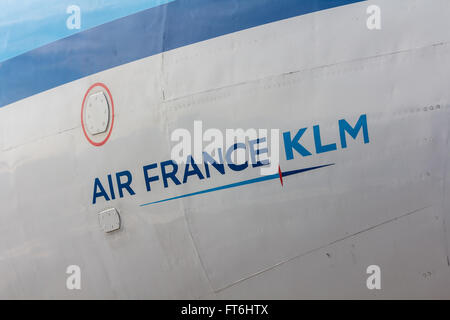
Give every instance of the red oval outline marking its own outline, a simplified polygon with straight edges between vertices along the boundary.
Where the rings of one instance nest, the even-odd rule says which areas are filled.
[[[109,89],[108,88],[105,84],[98,82],[90,86],[86,93],[85,93],[82,104],[81,113],[81,121],[83,132],[86,138],[89,142],[90,143],[95,146],[101,146],[105,144],[109,138],[111,134],[113,128],[114,122],[114,104],[112,96]],[[89,138],[85,128],[83,116],[84,108],[86,99],[90,91],[97,86],[99,86],[106,90],[111,102],[111,110],[112,116],[110,128],[108,133],[106,137],[103,141],[99,142],[96,142]]]

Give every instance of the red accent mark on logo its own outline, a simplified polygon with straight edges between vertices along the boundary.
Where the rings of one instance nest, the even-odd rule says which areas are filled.
[[[114,104],[112,96],[109,89],[108,88],[105,84],[101,83],[94,83],[87,91],[84,96],[82,104],[81,113],[81,119],[82,129],[85,136],[89,142],[90,143],[95,146],[101,146],[106,143],[110,136],[113,128],[114,120]],[[85,102],[87,97],[89,93],[93,88],[99,86],[106,90],[111,102],[111,122],[108,134],[104,140],[100,142],[96,142],[91,139],[90,138],[87,133],[85,127],[83,116]]]
[[[280,179],[280,181],[283,188],[282,170],[281,172],[280,164],[278,167],[278,171]]]

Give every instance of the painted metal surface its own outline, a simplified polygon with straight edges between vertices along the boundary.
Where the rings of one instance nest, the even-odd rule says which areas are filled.
[[[383,29],[375,32],[366,30],[366,9],[372,0],[303,15],[295,14],[231,32],[219,32],[212,37],[171,47],[136,59],[128,58],[96,69],[90,65],[76,65],[76,77],[68,76],[55,59],[39,49],[48,68],[62,71],[53,75],[58,80],[38,89],[15,94],[1,91],[0,126],[0,276],[0,298],[446,298],[450,298],[448,172],[448,122],[450,107],[450,39],[449,28],[450,3],[446,1],[379,0],[375,3],[383,8]],[[141,167],[169,159],[171,148],[170,133],[177,128],[192,128],[194,120],[201,120],[209,128],[278,128],[292,132],[319,124],[326,143],[338,142],[339,118],[353,122],[366,113],[371,143],[361,143],[362,137],[349,141],[349,148],[287,160],[283,153],[279,163],[283,172],[329,164],[335,165],[290,176],[281,182],[269,180],[146,206],[142,204],[258,178],[254,170],[211,174],[212,178],[164,188],[162,183],[152,185],[151,193],[146,190]],[[114,98],[115,121],[108,142],[94,147],[84,135],[79,112],[88,89],[95,83],[105,83]],[[133,173],[133,194],[92,203],[93,181],[97,177],[116,179],[116,174],[127,170]],[[112,207],[119,209],[121,229],[106,234],[98,226],[98,213]],[[82,271],[82,290],[66,290],[66,266],[78,264]],[[382,291],[366,289],[366,268],[375,263],[382,269]],[[23,55],[0,72],[2,85],[6,75],[24,68]],[[162,10],[157,19],[135,27],[146,28],[161,24],[168,11]],[[91,32],[74,35],[84,38],[88,46],[98,41]],[[305,135],[303,142],[307,149],[314,150],[314,135]],[[225,18],[240,17],[232,7],[222,12]],[[195,1],[198,10],[212,12],[217,1],[200,10],[202,1]],[[156,38],[141,46],[162,46]],[[13,80],[7,87],[21,89]],[[120,53],[136,52],[133,46]],[[113,56],[114,46],[104,49]],[[205,17],[197,26],[210,23]],[[165,6],[182,5],[178,0]],[[130,31],[135,41],[140,36]]]

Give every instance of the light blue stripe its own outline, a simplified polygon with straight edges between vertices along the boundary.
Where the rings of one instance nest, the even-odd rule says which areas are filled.
[[[174,1],[175,0],[0,0],[0,62],[74,34],[137,12],[151,8]],[[81,11],[81,29],[67,29],[66,22],[70,14],[66,13],[67,7],[71,5],[76,5],[80,7]]]

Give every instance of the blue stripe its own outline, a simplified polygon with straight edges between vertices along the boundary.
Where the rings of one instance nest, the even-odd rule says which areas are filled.
[[[197,0],[177,0],[172,2],[125,17],[70,36],[0,63],[0,107],[30,96],[107,69],[166,51],[234,32],[280,20],[313,12],[366,0]]]
[[[221,190],[238,187],[240,186],[257,183],[270,180],[279,179],[280,177],[278,173],[269,175],[230,184],[208,189],[192,193],[190,193],[178,196],[156,201],[143,204],[140,205],[141,207],[173,200],[203,194]],[[282,175],[283,177],[301,173],[326,167],[334,165],[335,164],[328,164],[324,165],[306,168],[291,171],[283,172]]]
[[[0,0],[0,62],[4,61],[23,53],[74,34],[141,11],[167,3],[174,0],[100,0],[94,1],[90,0]],[[69,29],[66,25],[67,19],[72,16],[72,12],[67,13],[67,8],[73,5],[80,7],[80,29]]]

